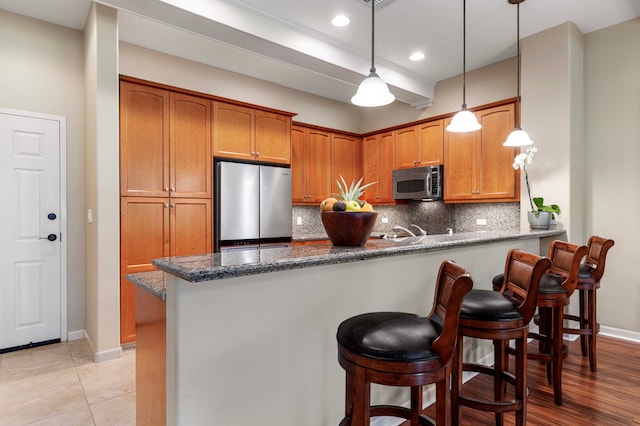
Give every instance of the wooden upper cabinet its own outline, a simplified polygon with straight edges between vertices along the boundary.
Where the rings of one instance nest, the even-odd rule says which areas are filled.
[[[427,166],[443,164],[443,140],[444,136],[443,132],[444,126],[444,121],[441,119],[436,120],[416,125],[417,139],[417,155],[419,166]]]
[[[444,145],[444,198],[446,202],[510,201],[519,201],[518,172],[511,167],[518,149],[502,145],[508,135],[514,129],[515,117],[514,103],[481,110],[476,113],[482,126],[479,131],[464,133],[445,132]],[[451,119],[446,119],[444,125],[448,124]]]
[[[392,194],[392,171],[394,166],[395,138],[395,132],[388,132],[366,137],[363,141],[363,158],[364,180],[366,183],[373,182],[378,182],[365,190],[364,197],[369,203],[374,204],[394,202]]]
[[[504,147],[503,143],[515,126],[515,107],[513,103],[488,109],[477,112],[478,119],[483,128],[480,130],[479,163],[478,190],[482,199],[511,200],[519,199],[519,173],[513,169],[513,161],[519,150],[514,147]]]
[[[265,111],[255,110],[255,143],[256,159],[265,162],[283,164],[290,164],[291,160],[291,117]]]
[[[270,163],[289,164],[291,160],[291,117],[237,105],[213,101],[213,154],[217,157],[232,158],[251,161],[258,161]]]
[[[444,139],[444,198],[446,202],[453,201],[464,201],[476,198],[477,176],[477,164],[476,157],[478,132],[446,132]],[[445,125],[449,125],[451,118],[445,120]]]
[[[213,106],[213,155],[217,156],[247,160],[254,160],[255,136],[254,130],[255,124],[255,111],[251,108],[214,101]]]
[[[419,167],[442,164],[443,160],[443,119],[432,121],[410,126],[405,128],[396,130],[395,141],[395,150],[396,154],[395,167],[397,169]]]
[[[202,198],[212,198],[212,168],[211,139],[211,122],[210,101],[202,98],[176,93],[171,93],[170,100],[170,193],[171,197]]]
[[[121,196],[162,197],[189,197],[210,198],[212,193],[211,182],[212,159],[211,150],[210,101],[201,98],[128,82],[121,82],[120,105],[120,178]]]
[[[121,82],[120,87],[120,192],[121,196],[167,196],[169,187],[169,112],[170,106],[169,91],[128,82]]]
[[[351,185],[352,181],[357,183],[363,177],[362,166],[362,140],[357,137],[337,133],[333,133],[332,146],[332,168],[331,193],[339,193],[336,181],[342,176],[347,185]]]
[[[307,127],[294,125],[292,129],[292,159],[291,163],[292,175],[292,202],[298,204],[314,204],[319,203],[331,195],[332,139],[332,133]]]
[[[395,130],[395,168],[398,169],[418,167],[419,166],[417,150],[417,134],[415,125],[402,129]]]

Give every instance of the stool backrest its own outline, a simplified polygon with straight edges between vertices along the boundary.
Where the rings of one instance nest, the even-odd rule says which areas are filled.
[[[458,332],[458,321],[463,299],[466,294],[472,289],[473,282],[470,276],[465,269],[450,261],[444,261],[440,267],[437,279],[435,295],[432,310],[428,316],[432,321],[438,323],[442,328],[441,335],[432,343],[432,348],[440,357],[443,363],[447,363],[451,358],[454,351]]]
[[[542,275],[550,268],[552,263],[549,258],[540,256],[522,251],[517,249],[511,249],[508,254],[505,266],[504,279],[502,287],[500,291],[508,294],[521,302],[517,309],[520,314],[526,323],[530,321],[536,309],[539,285]]]
[[[607,252],[615,243],[613,239],[607,239],[594,235],[589,238],[588,245],[588,252],[584,264],[593,269],[592,274],[596,282],[599,282],[604,272]]]
[[[588,249],[586,246],[582,246],[558,240],[554,240],[551,245],[548,256],[552,261],[552,266],[548,272],[551,275],[558,275],[564,277],[564,281],[560,284],[568,293],[570,297],[577,285],[577,278],[581,261],[587,255]]]

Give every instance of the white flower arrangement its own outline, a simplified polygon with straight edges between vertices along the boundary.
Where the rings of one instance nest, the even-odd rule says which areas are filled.
[[[552,213],[554,217],[561,212],[559,205],[554,204],[547,206],[544,205],[544,199],[541,197],[532,198],[531,195],[528,174],[525,166],[532,163],[534,155],[538,150],[532,146],[527,148],[526,152],[518,154],[514,159],[513,168],[516,169],[521,169],[524,171],[527,190],[531,208],[531,211],[535,212],[546,211]]]

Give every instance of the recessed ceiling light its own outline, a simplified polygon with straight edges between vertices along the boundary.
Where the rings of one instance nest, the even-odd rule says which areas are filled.
[[[343,15],[338,15],[331,20],[332,24],[337,27],[342,27],[348,25],[350,21],[349,18]]]
[[[419,61],[424,59],[425,58],[425,54],[421,52],[415,52],[411,54],[410,59],[410,60],[415,61]]]

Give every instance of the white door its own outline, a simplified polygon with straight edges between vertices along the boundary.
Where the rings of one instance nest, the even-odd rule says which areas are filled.
[[[0,211],[0,350],[49,341],[61,338],[61,307],[62,303],[61,254],[61,229],[60,156],[61,122],[58,120],[0,112],[0,182],[8,191],[4,193],[2,207]]]

